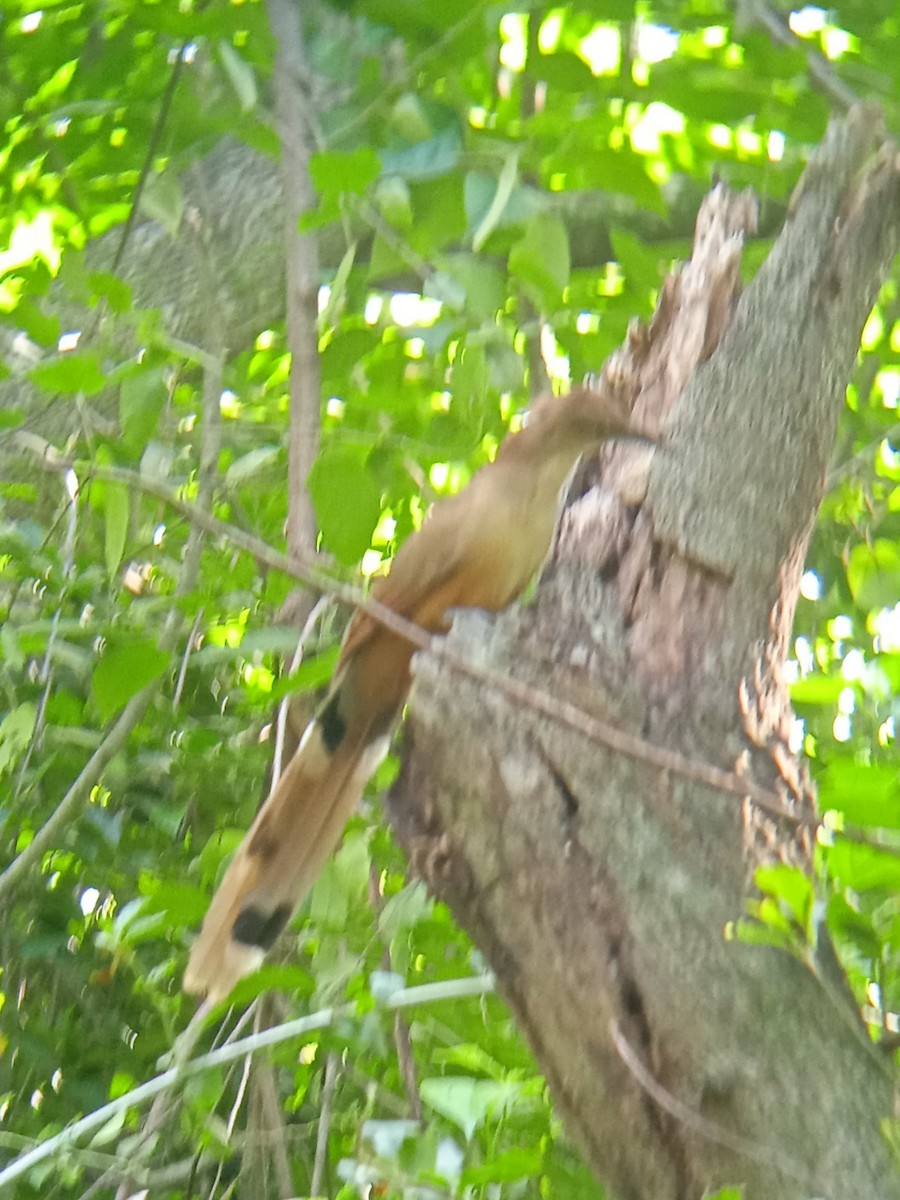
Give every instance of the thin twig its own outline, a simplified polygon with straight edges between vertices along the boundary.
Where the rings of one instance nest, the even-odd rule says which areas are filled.
[[[401,92],[418,76],[431,59],[443,59],[448,45],[471,24],[482,18],[488,6],[487,0],[480,0],[465,9],[462,17],[439,38],[408,63],[404,71],[386,88],[380,90],[378,95],[366,106],[352,115],[332,133],[329,139],[329,146],[341,146],[349,134],[366,126],[369,121]]]
[[[81,1195],[77,1200],[90,1200],[107,1190],[126,1174],[135,1177],[139,1186],[151,1195],[159,1195],[165,1190],[175,1187],[190,1178],[195,1156],[192,1156],[156,1169],[144,1168],[136,1168],[130,1163],[126,1164],[118,1163],[104,1171]]]
[[[65,826],[73,820],[113,757],[124,745],[131,731],[142,719],[160,686],[161,676],[142,690],[127,703],[117,722],[80,773],[58,806],[25,849],[0,876],[0,898],[7,896],[52,846]],[[204,372],[202,422],[198,479],[198,501],[201,508],[211,507],[215,484],[220,438],[220,408],[225,352],[222,321],[217,313],[210,316],[210,336],[213,343],[212,361]],[[178,596],[190,594],[198,579],[203,533],[202,525],[192,526],[175,590]],[[177,613],[172,611],[159,639],[160,649],[171,651],[176,643],[180,626]],[[195,242],[200,254],[201,265],[211,286],[213,267],[201,230]],[[74,539],[74,527],[70,521],[69,540]],[[136,486],[139,476],[131,480],[126,486]],[[26,438],[26,444],[34,444]]]
[[[43,662],[38,677],[44,688],[36,714],[34,728],[20,766],[15,793],[16,799],[20,797],[26,781],[28,768],[34,752],[41,744],[47,708],[54,683],[53,655],[63,611],[75,573],[75,551],[78,522],[78,500],[80,492],[77,474],[71,469],[65,474],[65,488],[68,499],[66,507],[68,518],[63,553],[63,581],[52,618]]]
[[[6,904],[10,895],[50,849],[57,844],[62,831],[76,816],[110,762],[125,744],[131,732],[141,720],[157,692],[160,683],[154,680],[129,700],[115,724],[74,781],[53,813],[35,834],[31,841],[4,871],[0,877],[0,900]]]
[[[295,1195],[288,1153],[284,1117],[280,1108],[275,1080],[275,1070],[269,1061],[257,1061],[254,1065],[254,1083],[260,1120],[257,1131],[257,1143],[260,1148],[267,1146],[268,1152],[262,1156],[266,1165],[273,1165],[278,1196],[283,1200],[288,1200]]]
[[[394,1023],[394,1044],[398,1059],[398,1063],[412,1118],[417,1121],[423,1121],[423,1110],[415,1059],[411,1039],[409,1023],[402,1014],[396,1013]]]
[[[271,1028],[172,1067],[91,1113],[44,1141],[0,1170],[0,1190],[20,1178],[36,1164],[67,1148],[80,1138],[119,1114],[145,1102],[170,1087],[177,1081],[240,1059],[246,1054],[280,1044],[331,1026],[338,1020],[352,1019],[356,1014],[356,1004],[350,1003],[333,1008],[328,1008]],[[431,1003],[485,995],[494,992],[493,975],[482,975],[400,989],[384,1001],[384,1010],[395,1011]]]
[[[249,1080],[252,1056],[248,1054],[245,1058],[237,1092],[226,1126],[226,1136],[229,1140],[233,1133],[246,1091]]]
[[[900,439],[900,423],[895,423],[870,442],[863,446],[842,462],[836,465],[829,471],[826,482],[826,490],[830,491],[844,479],[854,473],[858,467],[869,461],[872,455],[885,441],[895,443]]]
[[[734,1132],[706,1118],[675,1097],[654,1078],[624,1036],[615,1020],[610,1020],[610,1034],[616,1051],[641,1088],[665,1111],[684,1126],[705,1140],[724,1147],[745,1158],[776,1170],[785,1176],[797,1181],[813,1192],[819,1190],[810,1183],[810,1174],[807,1169],[775,1148],[770,1148]]]
[[[252,1056],[248,1054],[245,1058],[242,1068],[241,1075],[235,1099],[226,1124],[226,1142],[230,1142],[233,1135],[238,1116],[243,1105],[247,1087],[249,1081],[252,1061]],[[214,1197],[219,1185],[225,1165],[225,1159],[221,1158],[218,1164],[209,1194],[210,1198]]]
[[[173,711],[177,711],[180,704],[189,663],[204,616],[204,611],[202,607],[197,613],[187,637],[173,693],[172,704]]]
[[[333,1100],[339,1072],[340,1059],[336,1053],[332,1052],[327,1055],[325,1066],[313,1169],[310,1186],[310,1195],[314,1197],[323,1195],[322,1186],[327,1160]]]
[[[178,50],[161,101],[156,120],[150,134],[139,177],[134,190],[131,207],[116,250],[111,270],[114,275],[121,265],[129,239],[134,228],[142,196],[149,178],[184,64],[189,42],[185,41]]]
[[[400,1074],[407,1096],[410,1111],[414,1119],[422,1120],[422,1107],[418,1084],[418,1078],[408,1025],[401,1013],[395,1014],[394,1041]],[[383,898],[379,885],[380,873],[374,864],[370,868],[368,883],[368,899],[376,919],[376,927],[383,944],[382,963],[385,970],[389,972],[393,971],[393,964],[390,941],[383,930],[381,918],[383,907]]]
[[[221,446],[221,398],[223,387],[225,353],[224,328],[219,305],[214,302],[208,307],[207,334],[212,361],[202,374],[202,417],[200,431],[197,501],[200,507],[212,508],[218,475],[218,462]],[[194,212],[190,221],[195,235],[192,240],[200,275],[207,293],[212,297],[218,294],[218,274],[213,256],[210,236],[202,221],[202,214]],[[199,527],[192,527],[188,536],[176,586],[176,596],[188,595],[195,587],[199,576],[205,534]],[[155,1100],[142,1131],[147,1139],[163,1127],[171,1108],[169,1096],[162,1092]],[[176,706],[200,616],[199,612],[189,635],[179,672],[174,702]],[[118,1189],[116,1200],[126,1200],[130,1192],[130,1179],[124,1179]]]
[[[574,705],[497,672],[478,667],[464,659],[423,628],[370,597],[364,597],[357,589],[336,581],[320,569],[282,553],[257,538],[217,518],[182,499],[155,480],[145,480],[135,472],[115,467],[94,467],[97,478],[134,482],[213,534],[226,538],[272,569],[286,573],[318,591],[327,592],[342,603],[361,609],[382,625],[420,649],[430,649],[449,668],[506,694],[509,698],[575,730],[588,740],[631,758],[740,799],[748,799],[770,814],[799,827],[819,825],[815,818],[799,815],[788,807],[777,794],[736,773],[688,758],[680,753],[649,743],[581,710]],[[42,459],[48,467],[56,469],[71,464],[54,451]],[[42,441],[30,435],[29,442]]]
[[[267,0],[267,13],[277,48],[274,75],[276,126],[281,146],[281,174],[285,205],[284,222],[286,277],[286,316],[288,345],[291,352],[288,486],[289,498],[287,544],[294,555],[314,552],[318,527],[306,481],[318,454],[320,435],[321,377],[317,331],[319,275],[318,247],[315,232],[300,233],[300,218],[316,208],[317,198],[309,171],[310,156],[316,147],[315,131],[310,128],[310,75],[301,21],[302,8],[292,0]]]
[[[811,78],[828,97],[844,111],[848,111],[861,102],[859,96],[844,82],[821,52],[808,45],[794,33],[782,15],[774,10],[762,0],[742,0],[738,7],[741,13],[767,33],[772,41],[791,50],[801,50],[805,56]]]

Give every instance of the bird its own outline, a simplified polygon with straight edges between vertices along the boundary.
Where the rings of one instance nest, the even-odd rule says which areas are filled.
[[[289,762],[256,817],[223,876],[192,948],[183,981],[185,990],[214,1004],[225,998],[242,977],[256,969],[306,895],[337,844],[367,782],[383,758],[410,687],[414,645],[359,608],[348,625],[332,681]],[[372,584],[371,597],[431,634],[447,631],[450,610],[467,607],[499,612],[520,596],[541,566],[551,544],[561,488],[582,453],[608,439],[655,440],[634,427],[625,400],[608,388],[579,386],[564,396],[543,395],[532,405],[521,428],[506,435],[494,459],[479,470],[459,493],[434,503],[421,527],[402,544],[387,573]]]

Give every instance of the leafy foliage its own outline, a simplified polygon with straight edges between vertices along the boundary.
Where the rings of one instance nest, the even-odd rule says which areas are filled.
[[[127,256],[130,214],[173,235],[189,221],[180,179],[225,136],[277,155],[270,115],[274,47],[262,2],[45,4],[40,13],[12,0],[2,27],[0,309],[5,360],[0,431],[35,430],[78,460],[72,474],[39,473],[31,461],[0,484],[0,820],[5,860],[24,852],[133,698],[148,696],[146,713],[3,915],[0,1141],[14,1152],[150,1077],[192,1009],[178,989],[187,944],[225,859],[252,817],[269,751],[256,738],[281,690],[275,680],[298,635],[276,619],[290,584],[220,538],[207,537],[194,575],[185,566],[190,524],[148,490],[103,477],[112,466],[196,496],[206,444],[214,447],[214,513],[278,545],[285,520],[286,347],[283,326],[256,327],[254,342],[230,348],[219,407],[203,402],[204,367],[215,348],[175,341],[160,311],[139,307],[111,261],[97,271],[88,251],[104,233]],[[577,379],[602,365],[635,315],[648,314],[667,266],[686,251],[697,200],[714,174],[762,195],[764,235],[777,227],[808,150],[824,131],[830,102],[810,85],[807,50],[858,91],[896,105],[895,7],[884,0],[796,13],[793,49],[739,24],[719,0],[614,0],[516,12],[459,2],[434,5],[362,0],[313,13],[307,30],[320,142],[310,167],[319,202],[304,228],[347,235],[323,279],[319,344],[325,399],[322,454],[309,482],[324,551],[349,576],[372,573],[419,521],[432,496],[458,487],[492,452],[536,376],[540,345],[555,374]],[[309,1191],[330,1060],[336,1064],[323,1188],[330,1194],[588,1197],[599,1191],[562,1135],[535,1067],[498,1000],[465,1000],[421,1010],[404,1033],[378,1005],[379,988],[469,976],[481,963],[447,913],[407,880],[374,802],[383,775],[294,927],[288,958],[239,988],[242,1003],[276,982],[300,1011],[350,998],[357,1018],[272,1055],[295,1187]],[[900,1004],[897,711],[900,682],[900,463],[893,449],[900,384],[897,292],[886,286],[866,329],[797,617],[794,694],[798,743],[806,751],[829,821],[818,852],[817,896],[874,1027],[892,1028]],[[33,1168],[17,1195],[76,1197],[107,1168],[174,1169],[154,1195],[224,1195],[250,1150],[229,1126],[243,1095],[240,1072],[219,1070],[186,1082],[179,1112],[148,1142],[133,1109],[96,1134],[90,1146]],[[788,871],[768,872],[758,915],[785,946],[811,936],[812,891]],[[326,614],[305,651],[306,687],[328,678],[341,622]],[[394,1043],[407,1036],[419,1083],[414,1097]],[[767,250],[765,235],[746,257],[751,267]]]

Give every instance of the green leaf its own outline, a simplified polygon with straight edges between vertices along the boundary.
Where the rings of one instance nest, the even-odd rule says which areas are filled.
[[[334,335],[328,340],[322,353],[322,363],[323,377],[329,381],[330,386],[334,387],[345,380],[349,381],[360,362],[380,345],[380,338],[378,332],[367,327],[362,328],[346,327],[335,331]]]
[[[794,704],[804,704],[820,706],[833,706],[837,701],[841,693],[847,685],[845,680],[838,674],[828,676],[819,673],[815,673],[799,680],[790,686],[791,698]]]
[[[28,375],[38,387],[49,394],[74,395],[80,393],[89,396],[97,393],[106,385],[106,377],[95,354],[87,352],[82,353],[72,352],[60,356],[33,369]]]
[[[900,548],[894,540],[878,539],[871,544],[857,543],[851,551],[847,571],[847,581],[854,599],[864,610],[892,607],[900,594]]]
[[[151,889],[145,903],[144,910],[147,914],[166,913],[169,918],[169,924],[174,927],[179,926],[190,927],[200,923],[209,905],[209,896],[198,887],[172,881],[165,881],[158,883],[151,881]]]
[[[426,886],[420,882],[413,882],[386,900],[378,916],[378,926],[381,933],[387,940],[391,940],[399,934],[407,932],[433,912],[434,902],[428,895]]]
[[[517,1148],[508,1150],[492,1155],[488,1161],[482,1165],[469,1167],[464,1170],[461,1177],[461,1186],[466,1187],[479,1187],[492,1183],[512,1182],[516,1180],[540,1175],[543,1157],[540,1150]]]
[[[413,93],[407,92],[400,96],[390,110],[388,118],[393,131],[406,142],[420,142],[432,135],[433,128],[421,99]]]
[[[423,296],[438,300],[455,312],[461,311],[465,305],[466,297],[465,289],[449,273],[442,271],[435,271],[430,274],[423,289]]]
[[[766,893],[781,903],[790,913],[794,921],[805,930],[809,928],[815,896],[811,879],[798,868],[779,864],[757,868],[754,878],[761,892]]]
[[[499,189],[498,179],[486,172],[472,171],[466,174],[464,184],[464,205],[468,231],[472,237],[485,223],[489,212],[493,206]],[[517,184],[512,189],[493,225],[497,228],[518,224],[532,217],[542,210],[543,199],[538,191]]]
[[[127,1110],[123,1107],[104,1123],[93,1136],[88,1144],[92,1147],[101,1147],[110,1144],[116,1140],[124,1127]]]
[[[302,998],[310,997],[315,990],[316,981],[310,974],[294,963],[284,965],[266,962],[260,969],[236,984],[227,1002],[243,1010],[254,1000],[261,995],[275,991],[287,994],[295,994]]]
[[[119,392],[119,415],[123,443],[133,458],[139,456],[155,433],[161,413],[168,399],[168,392],[162,367],[137,372],[122,379]]]
[[[29,743],[34,731],[36,720],[36,708],[31,702],[25,702],[10,710],[0,724],[0,776],[14,766]]]
[[[16,629],[7,621],[0,626],[0,654],[9,667],[16,671],[20,671],[26,662],[26,656],[21,646]]]
[[[876,890],[892,894],[900,893],[900,856],[888,850],[882,850],[875,847],[838,838],[824,853],[831,879],[838,885],[861,893]]]
[[[502,1079],[506,1070],[480,1046],[473,1043],[461,1043],[447,1048],[435,1050],[432,1054],[432,1059],[436,1065],[457,1067],[471,1074],[479,1073],[495,1080]]]
[[[527,222],[523,236],[512,248],[509,255],[509,272],[522,282],[540,308],[552,310],[558,307],[570,275],[570,256],[567,230],[560,219],[541,212]]]
[[[647,293],[658,287],[662,279],[661,261],[658,251],[652,247],[648,248],[639,240],[617,229],[612,235],[612,239],[616,260],[622,268],[630,292]]]
[[[111,577],[115,576],[122,559],[128,530],[130,501],[128,488],[122,483],[107,482],[104,489],[105,531],[105,558],[107,570]]]
[[[491,1115],[499,1118],[507,1107],[517,1099],[520,1093],[519,1085],[511,1080],[503,1082],[458,1076],[423,1079],[420,1086],[420,1093],[424,1102],[458,1126],[469,1141],[477,1127]]]
[[[837,940],[850,941],[858,954],[862,954],[874,960],[878,958],[881,952],[881,945],[875,932],[870,918],[853,908],[844,894],[838,893],[829,898],[827,913],[827,927],[832,936]]]
[[[324,453],[317,459],[308,477],[308,486],[325,545],[343,564],[350,565],[356,563],[370,546],[372,534],[381,514],[381,493],[371,473],[355,454],[348,450],[336,449]]]
[[[333,279],[325,307],[319,315],[317,325],[320,332],[328,329],[335,325],[346,300],[347,285],[354,262],[357,249],[357,243],[352,241],[344,254]]]
[[[589,94],[595,89],[597,85],[591,70],[583,60],[573,53],[558,51],[550,54],[539,54],[533,68],[536,77],[555,88]]]
[[[506,281],[502,272],[494,266],[481,260],[474,255],[460,253],[448,256],[445,263],[445,270],[463,288],[465,312],[476,322],[492,321],[506,303]]]
[[[326,864],[313,889],[310,898],[310,916],[313,921],[328,928],[341,928],[346,925],[352,907],[357,907],[368,886],[370,863],[368,848],[364,839],[359,836],[347,836],[339,851]]]
[[[140,209],[145,215],[159,223],[170,237],[174,238],[179,230],[184,209],[184,198],[179,180],[174,171],[169,170],[149,176],[140,200]]]
[[[459,400],[465,411],[471,407],[480,408],[486,394],[488,381],[488,373],[484,345],[473,344],[465,347],[454,364],[451,380],[451,386],[454,398]]]
[[[666,205],[659,187],[647,172],[648,159],[627,149],[614,150],[607,148],[588,151],[578,162],[579,180],[584,186],[598,188],[606,192],[616,192],[627,196],[644,208],[661,213],[666,210]]]
[[[63,328],[58,317],[45,313],[38,305],[27,300],[21,300],[15,310],[15,323],[31,340],[42,346],[56,348]],[[71,255],[67,254],[63,259],[63,268],[68,261]]]
[[[330,680],[338,661],[340,650],[336,645],[320,654],[305,658],[298,669],[291,676],[283,675],[273,687],[269,697],[276,703],[286,696],[294,693],[316,689]],[[248,648],[255,644],[249,634],[244,643]],[[294,646],[297,640],[295,634]]]
[[[408,230],[413,222],[413,215],[410,186],[407,181],[396,175],[383,176],[376,185],[373,200],[384,218],[395,230]]]
[[[132,295],[131,288],[117,276],[107,272],[93,272],[88,274],[87,281],[94,297],[105,300],[111,311],[120,314],[130,311],[132,307]]]
[[[243,839],[247,829],[230,826],[218,830],[209,838],[198,856],[200,876],[205,880],[216,880],[224,862],[237,848]]]
[[[91,688],[93,698],[104,722],[124,707],[127,702],[143,688],[160,677],[168,665],[170,657],[157,647],[154,641],[145,638],[108,647],[93,672]]]
[[[255,108],[258,101],[258,91],[255,73],[251,65],[243,58],[229,41],[221,39],[218,44],[218,53],[227,75],[233,87],[242,111],[247,112]]]
[[[497,181],[496,189],[487,210],[474,233],[472,240],[473,250],[477,252],[482,248],[484,243],[498,225],[509,202],[518,178],[518,150],[509,150]]]
[[[821,811],[833,809],[841,812],[847,821],[860,826],[880,826],[886,828],[900,828],[900,775],[894,765],[858,762],[851,759],[837,759],[830,763],[819,779],[819,807]]]
[[[243,486],[269,469],[281,456],[283,452],[281,447],[277,445],[256,447],[231,463],[225,475],[225,482],[227,487],[232,488]]]
[[[395,173],[407,180],[425,180],[448,173],[458,166],[462,152],[462,138],[458,126],[452,125],[431,137],[400,149],[383,151],[381,155],[382,168],[386,174]]]
[[[324,197],[348,194],[363,195],[381,173],[381,163],[376,153],[370,147],[362,147],[353,151],[331,151],[314,153],[310,159],[309,170],[317,191]]]

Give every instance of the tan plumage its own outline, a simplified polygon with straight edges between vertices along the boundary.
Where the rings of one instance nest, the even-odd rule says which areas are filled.
[[[235,855],[210,906],[185,973],[184,987],[216,1002],[258,964],[307,892],[336,844],[366,782],[387,749],[389,735],[409,688],[412,645],[360,610],[349,625],[330,691],[307,729],[296,752]],[[535,403],[525,429],[506,438],[495,460],[478,472],[462,492],[433,506],[421,529],[410,537],[395,557],[390,574],[376,582],[371,592],[376,599],[429,631],[445,630],[447,609],[467,606],[499,611],[519,595],[541,565],[551,540],[559,490],[581,451],[609,437],[637,437],[621,404],[610,396],[578,388],[562,399],[546,397]]]

